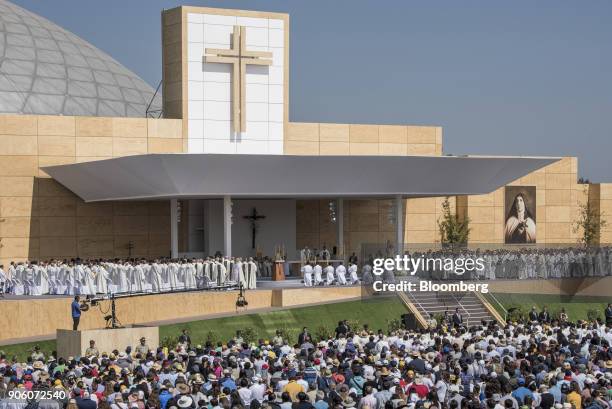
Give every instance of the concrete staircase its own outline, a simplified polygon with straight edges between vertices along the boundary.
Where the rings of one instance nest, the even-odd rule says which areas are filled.
[[[473,292],[461,293],[437,292],[409,292],[405,298],[411,302],[416,310],[426,322],[432,313],[435,317],[439,314],[444,314],[447,310],[450,317],[457,307],[462,315],[464,322],[467,326],[479,325],[482,320],[491,321],[499,321],[489,310],[484,304],[483,300]]]

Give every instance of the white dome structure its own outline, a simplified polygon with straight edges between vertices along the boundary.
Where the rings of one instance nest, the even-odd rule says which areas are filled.
[[[144,117],[148,106],[154,94],[154,89],[135,74],[106,54],[84,40],[44,18],[4,0],[0,0],[0,113],[89,116]],[[158,94],[150,109],[159,110],[161,106],[161,99]]]

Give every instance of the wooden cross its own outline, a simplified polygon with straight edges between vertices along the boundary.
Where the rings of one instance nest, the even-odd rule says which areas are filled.
[[[261,219],[265,219],[266,216],[258,214],[256,208],[254,207],[251,214],[249,215],[243,216],[243,217],[251,222],[252,236],[252,249],[255,249],[255,244],[257,225],[257,220]]]
[[[250,51],[246,50],[246,29],[242,26],[234,26],[230,49],[220,49],[206,48],[204,53],[209,55],[204,56],[204,62],[215,63],[225,63],[233,65],[232,83],[233,125],[235,132],[246,132],[246,68],[247,64],[269,66],[272,64],[272,52]]]

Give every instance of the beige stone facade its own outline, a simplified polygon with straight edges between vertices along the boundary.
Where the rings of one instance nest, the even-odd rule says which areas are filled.
[[[169,204],[164,201],[87,204],[45,174],[41,167],[139,154],[184,152],[182,121],[173,119],[116,118],[4,115],[0,119],[0,261],[5,264],[12,260],[80,257],[84,258],[137,256],[152,257],[168,255],[170,243]],[[311,123],[288,123],[284,153],[302,155],[442,155],[442,128],[433,126],[399,126]],[[580,233],[573,228],[578,216],[579,204],[588,199],[607,221],[612,212],[612,184],[577,184],[577,158],[564,158],[558,162],[526,176],[510,184],[537,186],[537,236],[539,244],[569,244],[578,242]],[[364,243],[394,243],[395,231],[392,200],[365,199],[344,201],[344,254],[359,253]],[[503,244],[504,188],[486,195],[450,198],[452,208],[471,219],[471,244]],[[336,228],[329,218],[328,200],[298,200],[297,205],[297,246],[317,248],[338,246]],[[422,198],[405,200],[404,241],[408,244],[427,244],[439,242],[438,223],[444,198]],[[610,220],[601,233],[601,243],[612,243],[612,224]],[[186,235],[181,229],[181,248]]]
[[[365,125],[316,123],[290,123],[285,141],[285,154],[304,155],[442,155],[442,127],[432,126]],[[588,199],[607,221],[606,215],[612,215],[612,184],[577,184],[577,157],[566,157],[553,164],[529,174],[508,185],[536,186],[537,196],[537,244],[576,244],[580,237],[580,232],[574,229],[579,213],[579,205]],[[362,244],[377,244],[394,243],[395,235],[392,200],[363,200],[344,200],[344,242],[345,254],[360,253]],[[470,244],[502,245],[504,241],[504,186],[494,192],[485,195],[448,198],[452,211],[470,219]],[[336,228],[329,220],[328,200],[299,200],[297,206],[297,246],[316,248],[338,246]],[[442,214],[442,203],[445,198],[420,198],[405,200],[404,224],[405,228],[404,241],[407,245],[426,245],[440,242],[438,222]],[[612,243],[612,228],[609,223],[602,231],[600,243]]]
[[[165,202],[132,202],[87,204],[45,174],[41,167],[104,159],[137,154],[182,152],[182,128],[180,120],[162,119],[11,115],[0,115],[0,262],[6,264],[12,260],[83,257],[82,258],[134,256],[157,256],[169,254],[169,204]]]

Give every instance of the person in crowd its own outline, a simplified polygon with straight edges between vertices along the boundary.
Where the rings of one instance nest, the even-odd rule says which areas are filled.
[[[543,319],[539,315],[535,323],[529,316],[523,321],[508,322],[504,327],[493,321],[474,326],[456,325],[456,320],[442,321],[425,329],[397,329],[386,332],[347,324],[347,320],[340,320],[334,334],[328,337],[312,335],[306,328],[291,340],[279,335],[272,340],[247,341],[240,331],[230,340],[209,340],[200,346],[185,341],[183,332],[167,347],[148,346],[144,338],[136,348],[118,346],[112,351],[97,351],[96,342],[90,343],[90,351],[83,356],[58,357],[55,353],[45,356],[40,349],[25,362],[10,358],[0,350],[0,409],[51,409],[265,409],[337,409],[344,408],[379,409],[558,409],[612,409],[612,327],[602,320],[582,321]],[[33,403],[25,399],[7,399],[9,391],[58,391],[55,396]]]

